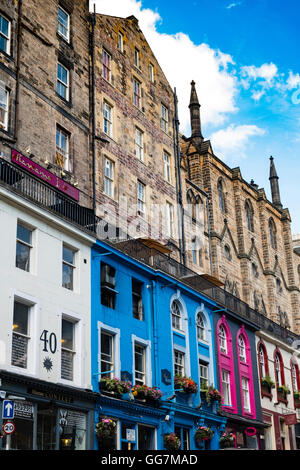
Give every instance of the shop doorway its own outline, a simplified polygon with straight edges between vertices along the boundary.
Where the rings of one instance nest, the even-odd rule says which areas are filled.
[[[48,404],[47,405],[39,404],[37,412],[37,450],[55,450],[57,447],[56,439],[57,421],[57,412],[54,407],[50,408]]]

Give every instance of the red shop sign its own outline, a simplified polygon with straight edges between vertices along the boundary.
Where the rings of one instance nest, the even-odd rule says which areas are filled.
[[[258,433],[257,432],[256,428],[252,427],[249,427],[245,429],[245,434],[250,437],[250,436],[254,436]]]
[[[12,162],[23,168],[40,179],[79,202],[79,193],[78,189],[69,184],[49,171],[33,161],[29,158],[18,152],[14,149],[12,149]]]
[[[284,416],[284,421],[286,425],[292,425],[297,424],[298,420],[297,422],[297,415],[295,414],[289,414]]]

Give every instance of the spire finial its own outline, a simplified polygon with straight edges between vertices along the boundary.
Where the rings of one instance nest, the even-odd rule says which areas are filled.
[[[190,111],[191,123],[192,138],[193,138],[196,144],[200,144],[203,140],[201,129],[200,106],[195,86],[195,82],[193,79],[191,82],[191,90],[189,107]]]
[[[281,202],[279,186],[279,181],[278,183],[279,178],[277,174],[274,162],[274,160],[273,156],[270,156],[270,174],[269,178],[271,187],[272,201],[275,206],[279,209],[281,210],[283,206],[282,206]]]

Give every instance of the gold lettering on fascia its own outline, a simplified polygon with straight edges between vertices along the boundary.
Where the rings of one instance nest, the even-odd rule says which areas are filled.
[[[36,167],[35,167],[29,162],[25,162],[23,159],[21,154],[18,154],[16,158],[16,160],[26,167],[32,171],[34,171],[37,175],[46,180],[49,181],[51,180],[51,177],[47,175],[41,170],[40,170]]]

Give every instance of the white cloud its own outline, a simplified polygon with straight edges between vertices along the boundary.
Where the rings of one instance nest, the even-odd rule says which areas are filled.
[[[289,71],[289,75],[287,81],[287,89],[290,90],[300,87],[300,77],[299,73],[295,74],[291,71]]]
[[[212,134],[210,140],[211,140],[213,149],[216,154],[222,156],[226,159],[232,158],[234,156],[236,161],[241,158],[245,158],[246,147],[249,141],[250,137],[255,136],[262,136],[265,134],[265,130],[255,125],[229,125],[226,129],[222,129]]]
[[[243,5],[242,4],[242,2],[235,2],[230,4],[225,8],[227,9],[231,9],[237,6]]]
[[[198,45],[192,42],[188,35],[181,32],[172,35],[157,32],[156,24],[161,21],[159,13],[142,7],[142,2],[135,0],[95,0],[96,6],[96,12],[113,16],[124,17],[132,15],[137,17],[141,28],[172,88],[176,87],[179,104],[179,113],[180,125],[182,132],[189,132],[189,111],[188,107],[190,94],[190,81],[195,80],[199,100],[202,106],[201,111],[202,119],[205,124],[218,125],[224,123],[229,113],[237,112],[235,100],[238,89],[238,78],[228,70],[235,64],[232,57],[203,43]],[[90,1],[90,9],[93,10],[93,1]]]

